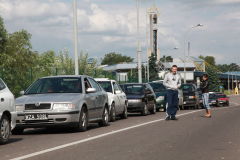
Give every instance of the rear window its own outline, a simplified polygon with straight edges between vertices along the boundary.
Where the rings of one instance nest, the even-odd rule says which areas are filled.
[[[126,94],[140,94],[144,93],[143,86],[142,85],[132,84],[130,85],[124,85],[124,89]]]
[[[1,79],[0,80],[0,90],[2,90],[6,88],[6,87]]]
[[[216,98],[216,95],[214,94],[209,94],[209,98]]]

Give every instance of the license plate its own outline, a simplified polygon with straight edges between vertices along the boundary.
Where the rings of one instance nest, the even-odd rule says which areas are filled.
[[[209,103],[210,106],[212,103]]]
[[[25,120],[44,120],[48,119],[48,115],[46,114],[32,114],[30,115],[25,115]]]

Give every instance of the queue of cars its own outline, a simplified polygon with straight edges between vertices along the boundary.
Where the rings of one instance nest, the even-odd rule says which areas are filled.
[[[81,75],[71,76],[67,76],[56,76],[44,77],[37,80],[24,91],[19,92],[22,96],[16,99],[7,87],[5,83],[0,79],[0,94],[1,98],[0,107],[0,123],[1,127],[0,138],[0,144],[5,144],[8,140],[11,132],[14,134],[22,134],[25,128],[39,128],[70,127],[77,131],[83,132],[87,130],[89,123],[97,123],[101,126],[107,126],[110,121],[114,122],[116,120],[116,116],[120,116],[123,120],[128,118],[127,112],[140,112],[143,116],[147,116],[149,111],[152,115],[153,114],[160,110],[166,111],[167,101],[167,91],[162,81],[157,81],[149,83],[132,83],[118,84],[115,80],[111,80],[107,78],[99,78],[93,79],[92,77]],[[190,107],[196,108],[200,108],[202,102],[201,97],[201,93],[197,88],[195,84],[188,83],[182,85],[178,90],[178,105],[179,109],[186,109]],[[223,105],[229,106],[229,97],[221,93],[210,93],[209,104],[218,106]]]

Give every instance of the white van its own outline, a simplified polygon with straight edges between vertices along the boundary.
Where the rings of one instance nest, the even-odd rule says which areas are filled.
[[[9,140],[11,129],[13,129],[16,125],[16,119],[17,115],[15,111],[15,100],[14,96],[8,88],[1,78],[0,79],[0,144],[5,144]]]

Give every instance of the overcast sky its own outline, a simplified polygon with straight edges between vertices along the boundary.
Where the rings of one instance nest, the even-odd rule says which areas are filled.
[[[188,29],[201,23],[205,26],[201,27],[196,27],[188,33],[186,40],[186,55],[188,52],[187,42],[191,43],[190,54],[197,56],[201,55],[206,56],[215,56],[217,64],[227,63],[225,64],[236,63],[240,65],[240,0],[155,0],[155,5],[159,8],[162,13],[159,17],[159,45],[161,58],[169,49],[168,54],[175,58],[183,58],[184,50],[184,36]],[[137,27],[136,0],[77,0],[78,16],[78,49],[88,50],[91,57],[103,58],[106,53],[114,52],[133,57],[137,62]],[[72,0],[0,0],[0,14],[4,19],[6,29],[10,32],[18,31],[25,28],[32,36],[32,40],[33,49],[41,53],[48,50],[53,50],[57,52],[63,48],[68,47],[72,57],[74,56],[72,6]],[[140,14],[140,37],[142,53],[142,61],[146,61],[146,0],[139,0]],[[147,0],[147,8],[150,9],[154,2],[153,0]],[[178,47],[178,50],[173,50],[174,47]]]

